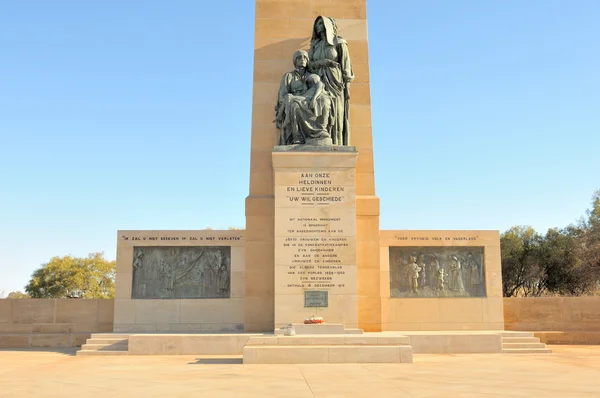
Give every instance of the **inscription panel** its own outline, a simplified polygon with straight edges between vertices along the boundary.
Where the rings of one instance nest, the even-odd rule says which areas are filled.
[[[276,215],[275,262],[277,271],[285,269],[285,275],[281,275],[280,279],[285,279],[286,283],[276,283],[277,294],[297,294],[299,288],[304,289],[320,288],[326,289],[334,294],[348,293],[347,275],[354,279],[356,264],[356,235],[355,198],[353,182],[354,170],[330,172],[285,172],[277,175],[277,181],[287,184],[276,187]]]
[[[390,297],[397,297],[486,297],[484,248],[475,246],[413,246],[395,247],[389,246],[390,281]]]
[[[355,187],[352,182],[355,177],[354,171],[300,172],[296,171],[278,172],[276,178],[275,191],[275,195],[279,200],[279,207],[293,207],[312,208],[316,207],[327,208],[332,206],[337,207],[355,207]]]
[[[274,240],[275,274],[274,288],[275,298],[275,327],[296,322],[313,315],[312,307],[323,308],[318,312],[329,322],[337,322],[352,325],[357,325],[357,296],[358,292],[356,258],[356,212],[355,171],[356,153],[340,154],[319,153],[291,154],[279,154],[275,151],[273,157],[275,188],[275,236]],[[311,165],[305,168],[302,164]]]
[[[213,298],[230,298],[231,270],[231,246],[140,246],[134,247],[133,266],[132,299],[190,299]]]
[[[322,236],[348,236],[348,231],[354,231],[356,228],[356,212],[355,208],[330,206],[320,207],[294,208],[278,208],[278,217],[276,225],[277,232],[277,236],[299,236],[314,237],[315,235]]]
[[[335,205],[339,207],[354,207],[355,187],[317,187],[313,190],[311,186],[301,187],[287,186],[285,187],[275,187],[275,194],[285,198],[289,207],[326,207],[331,205]],[[341,191],[331,191],[335,188],[343,189]],[[304,187],[308,191],[301,191]],[[328,190],[326,191],[319,191],[321,190]]]
[[[275,258],[275,265],[349,265],[355,263],[355,258],[356,242],[349,238],[344,236],[328,237],[314,237],[319,235],[317,233],[311,237],[281,237],[275,238],[275,245],[281,249],[277,251]]]
[[[356,294],[357,290],[357,285],[351,281],[356,280],[356,267],[341,265],[303,265],[299,266],[291,265],[275,265],[275,272],[277,276],[275,282],[275,289],[279,294],[300,295],[306,290],[315,289],[327,289],[336,294]]]
[[[328,291],[304,291],[304,308],[324,308],[328,307]]]

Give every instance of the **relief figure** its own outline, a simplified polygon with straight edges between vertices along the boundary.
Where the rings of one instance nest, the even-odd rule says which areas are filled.
[[[410,272],[410,288],[412,293],[417,294],[418,294],[418,288],[419,284],[418,282],[419,276],[419,272],[422,270],[416,262],[416,257],[411,257],[410,260],[409,268]]]
[[[473,258],[472,253],[468,253],[467,258],[465,265],[467,272],[468,278],[467,276],[468,283],[470,287],[476,290],[478,288],[482,281],[481,273],[481,269],[479,265]]]
[[[218,278],[217,276],[218,281],[219,291],[222,293],[226,293],[229,289],[230,283],[230,279],[228,269],[229,269],[226,263],[224,261],[219,268],[218,273]]]
[[[446,275],[444,270],[442,269],[438,269],[436,277],[437,282],[436,287],[438,290],[443,291],[444,291],[445,287],[444,282],[445,284],[445,279]]]
[[[408,262],[407,263],[403,258],[400,263],[399,270],[399,274],[400,282],[399,284],[401,289],[406,290],[410,290],[411,286],[411,279],[410,258]]]
[[[141,252],[140,252],[135,255],[133,263],[133,268],[138,268],[142,266],[142,261],[144,254]]]
[[[455,291],[460,292],[464,291],[464,286],[462,276],[461,263],[456,255],[452,255],[450,258],[450,262],[449,267],[450,271],[449,274],[450,278],[449,285],[449,289]]]
[[[424,287],[428,285],[429,284],[427,276],[428,272],[425,262],[425,258],[423,253],[418,256],[418,262],[417,262],[420,268],[419,283],[419,285]]]
[[[431,286],[437,286],[438,273],[440,269],[440,265],[438,260],[436,256],[434,255],[430,255],[429,258],[429,264],[427,268],[428,270],[428,279],[430,282]]]
[[[160,260],[159,273],[159,282],[160,286],[165,297],[170,297],[173,291],[174,283],[173,267],[169,264],[163,260]]]

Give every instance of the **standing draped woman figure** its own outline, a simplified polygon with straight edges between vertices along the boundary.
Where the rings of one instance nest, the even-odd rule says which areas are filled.
[[[309,53],[309,70],[319,76],[332,100],[333,124],[328,128],[334,145],[350,145],[349,106],[349,84],[353,81],[354,77],[346,40],[337,35],[337,24],[333,18],[318,16],[314,23]]]

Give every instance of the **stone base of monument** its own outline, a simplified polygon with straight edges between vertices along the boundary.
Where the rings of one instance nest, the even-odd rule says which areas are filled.
[[[286,145],[280,146],[276,146],[273,148],[273,152],[301,152],[312,153],[329,152],[352,153],[357,151],[355,146],[351,146],[331,145],[331,138],[314,140],[329,140],[327,145],[320,144],[316,143],[308,144],[309,140],[306,144]]]
[[[307,138],[305,143],[306,145],[317,146],[332,146],[333,144],[332,139],[330,138]]]
[[[243,334],[135,334],[129,336],[128,352],[132,355],[239,355],[250,337],[263,335]]]
[[[343,324],[339,323],[308,324],[300,323],[295,323],[291,325],[296,335],[309,335],[332,334],[363,334],[363,329],[346,329]],[[285,328],[275,330],[275,335],[285,335]]]
[[[273,336],[251,336],[243,349],[243,364],[297,364],[302,363],[309,364],[322,363],[413,363],[413,353],[408,336],[387,336],[362,334],[362,335],[331,334],[327,335]]]
[[[381,335],[393,335],[400,333],[409,338],[414,354],[468,354],[491,353],[547,354],[552,352],[531,332],[499,331],[488,330],[490,331],[415,331],[393,332],[382,332]]]
[[[333,330],[339,331],[339,325],[333,324],[311,325],[300,324],[300,334],[293,336],[287,336],[276,334],[252,334],[248,333],[230,334],[221,333],[217,334],[123,334],[113,333],[93,334],[77,353],[77,355],[190,355],[243,356],[244,363],[302,363],[379,362],[383,363],[396,362],[412,362],[412,354],[516,353],[523,354],[547,354],[552,352],[532,332],[496,331],[395,331],[364,333],[359,329],[345,329],[343,334],[320,333]],[[317,332],[312,334],[301,334],[305,332]]]

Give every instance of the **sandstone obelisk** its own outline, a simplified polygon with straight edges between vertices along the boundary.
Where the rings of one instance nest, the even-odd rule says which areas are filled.
[[[292,55],[297,49],[308,48],[313,22],[318,15],[325,15],[335,18],[340,36],[347,40],[356,80],[351,84],[350,121],[352,133],[352,145],[358,149],[358,160],[356,166],[356,257],[358,288],[358,326],[366,331],[380,331],[382,322],[379,232],[379,199],[375,196],[367,33],[366,0],[256,0],[253,101],[251,148],[250,183],[249,195],[246,199],[246,260],[245,332],[271,332],[274,327],[274,228],[274,213],[275,207],[272,156],[273,147],[278,143],[278,131],[273,123],[275,103],[281,75],[292,68]]]

